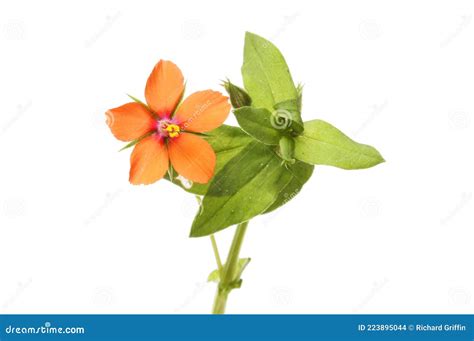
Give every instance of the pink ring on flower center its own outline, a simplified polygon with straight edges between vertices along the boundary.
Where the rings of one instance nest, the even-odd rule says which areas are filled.
[[[167,138],[174,138],[178,137],[181,131],[180,127],[177,123],[172,120],[168,119],[161,119],[157,121],[156,129],[160,137]]]

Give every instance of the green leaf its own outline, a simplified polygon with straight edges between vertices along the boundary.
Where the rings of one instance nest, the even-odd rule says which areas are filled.
[[[297,162],[291,165],[287,165],[287,167],[292,174],[292,178],[290,182],[285,186],[279,194],[277,198],[274,202],[270,207],[266,209],[264,213],[268,213],[275,210],[280,207],[284,205],[294,198],[301,190],[303,186],[310,178],[314,170],[314,166],[300,161],[295,161]]]
[[[240,258],[238,262],[236,270],[236,272],[233,277],[233,281],[240,279],[241,276],[243,272],[251,260],[251,258]],[[219,283],[220,281],[220,274],[218,269],[216,269],[209,274],[208,278],[208,282],[212,282]]]
[[[296,138],[295,143],[295,158],[304,162],[312,164],[326,165],[338,167],[344,169],[361,169],[371,167],[385,161],[380,153],[373,147],[355,142],[348,137],[339,130],[323,120],[314,120],[304,123],[305,129],[304,134]]]
[[[272,112],[275,104],[281,102],[298,98],[297,92],[287,65],[283,56],[276,46],[267,40],[257,35],[247,32],[245,37],[244,56],[244,62],[242,68],[242,74],[245,87],[252,99],[252,106],[259,108],[265,108]]]
[[[246,106],[233,111],[239,124],[243,130],[256,139],[265,144],[272,145],[277,145],[281,137],[281,132],[274,127],[273,117],[270,111],[264,108],[259,109]]]
[[[214,177],[202,202],[202,208],[196,216],[191,229],[190,237],[197,237],[209,235],[232,225],[247,221],[263,212],[275,202],[281,192],[293,177],[292,172],[282,165],[282,161],[270,147],[255,141],[249,145],[225,165],[223,169]]]
[[[149,106],[137,98],[129,94],[126,95],[133,100],[135,102],[142,105],[144,107],[149,111],[152,113],[151,109],[148,107]]]
[[[219,269],[214,269],[209,275],[207,279],[208,282],[212,282],[219,283],[220,281],[220,274]]]
[[[147,137],[151,136],[153,133],[154,132],[150,132],[132,141],[119,150],[119,152],[120,152],[127,149],[132,147],[139,143],[142,140]]]
[[[301,134],[304,130],[304,126],[301,117],[299,109],[298,99],[293,99],[282,102],[277,103],[274,107],[275,111],[273,112],[274,120],[275,124],[274,125],[287,132],[292,136],[297,136]]]
[[[253,139],[240,129],[241,128],[225,125],[223,125],[218,128],[202,136],[200,136],[210,143],[216,154],[217,159],[215,173],[216,174],[221,170],[228,161],[238,154],[250,143],[254,141]],[[173,183],[193,194],[204,195],[207,191],[209,184],[205,184],[191,183],[187,184],[180,181],[177,174],[173,179]],[[166,174],[165,179],[170,180],[169,176]]]
[[[240,276],[241,278],[243,272],[252,259],[250,258],[241,258],[239,260],[235,275],[234,274],[234,279],[240,279]]]

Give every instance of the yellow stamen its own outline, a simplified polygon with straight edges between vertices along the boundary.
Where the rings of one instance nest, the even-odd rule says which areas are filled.
[[[179,136],[180,132],[180,128],[178,125],[172,124],[168,124],[165,129],[168,133],[168,135],[170,138],[174,138],[178,136]]]

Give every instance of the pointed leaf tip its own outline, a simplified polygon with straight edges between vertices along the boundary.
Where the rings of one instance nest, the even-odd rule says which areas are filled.
[[[250,32],[246,32],[244,48],[244,62],[241,69],[245,88],[252,99],[252,106],[259,108],[265,108],[273,112],[273,106],[277,103],[289,100],[296,100],[297,96],[297,92],[287,65],[285,60],[282,54],[276,46],[264,38]]]
[[[304,162],[315,165],[327,165],[349,170],[369,168],[386,161],[375,147],[355,142],[338,129],[326,122],[321,120],[313,120],[304,123],[305,129],[303,134],[295,139],[295,158]]]

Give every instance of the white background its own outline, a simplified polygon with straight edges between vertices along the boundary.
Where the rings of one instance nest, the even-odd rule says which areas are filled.
[[[301,194],[278,212],[252,220],[241,255],[253,257],[244,275],[243,288],[230,294],[228,313],[472,313],[474,308],[473,237],[473,150],[474,30],[472,1],[291,1],[127,1],[78,2],[50,1],[2,1],[0,8],[0,313],[208,313],[216,286],[205,282],[208,273],[215,267],[209,238],[191,239],[187,238],[196,207],[195,198],[164,181],[146,188],[128,185],[129,151],[116,152],[123,145],[114,139],[104,121],[104,111],[127,102],[126,92],[142,98],[145,82],[154,64],[161,58],[176,61],[186,77],[188,93],[209,88],[219,89],[219,81],[227,76],[239,85],[244,32],[249,30],[272,40],[283,51],[296,81],[304,82],[304,120],[319,118],[327,120],[358,141],[376,146],[388,162],[366,171],[347,171],[319,166]],[[233,228],[217,235],[222,252],[228,247]]]

